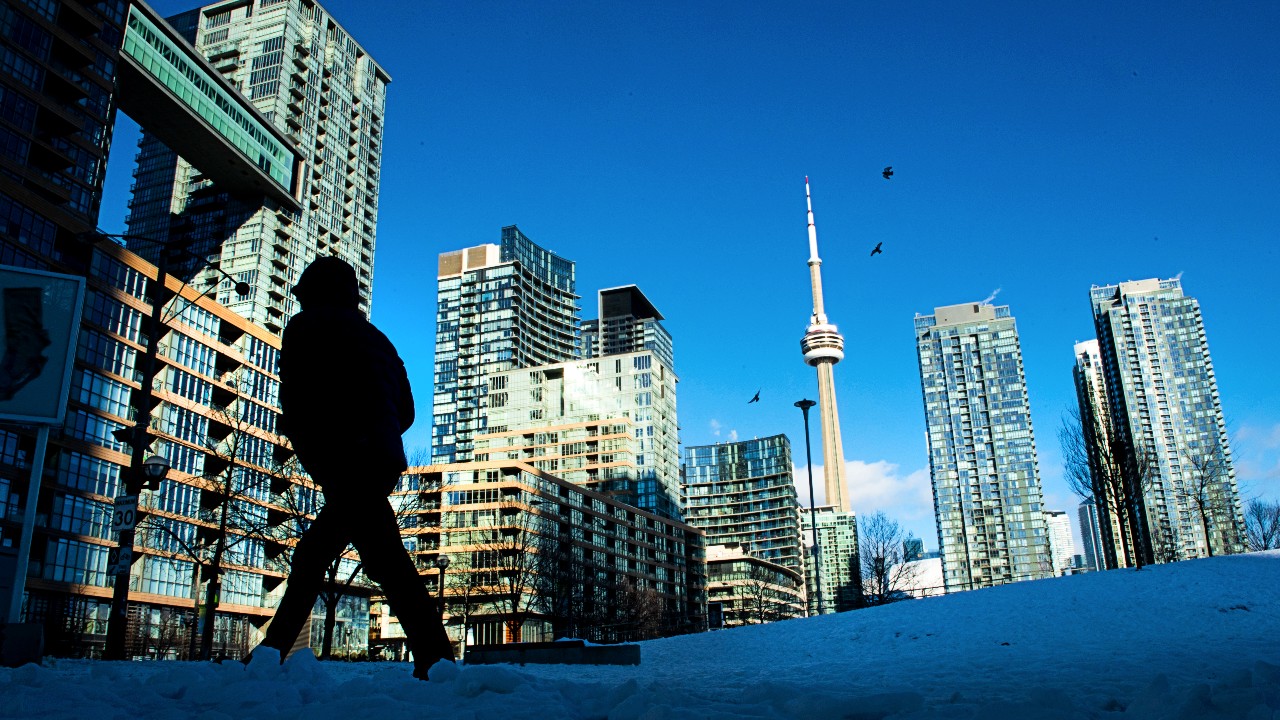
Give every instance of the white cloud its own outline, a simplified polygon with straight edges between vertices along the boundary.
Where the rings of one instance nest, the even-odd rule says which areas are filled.
[[[884,460],[871,462],[852,460],[845,463],[846,484],[853,508],[859,517],[881,511],[890,519],[897,521],[906,530],[927,541],[936,536],[933,513],[933,503],[929,472],[927,467],[904,473],[900,465]],[[802,508],[809,506],[808,472],[806,467],[796,467],[794,476]],[[813,466],[814,494],[819,505],[825,502],[824,475],[822,466]]]
[[[731,429],[724,433],[722,424],[717,419],[711,419],[709,423],[710,430],[713,437],[719,438],[723,435],[727,435],[727,442],[737,442],[739,438],[737,429]]]
[[[793,475],[797,490],[801,507],[808,507],[810,497],[808,468],[797,465],[793,470]],[[812,483],[815,490],[816,504],[820,505],[825,502],[823,467],[814,465]]]
[[[852,505],[861,515],[883,510],[887,516],[905,525],[923,518],[933,523],[933,500],[929,473],[927,468],[921,468],[906,474],[902,473],[899,465],[882,460],[870,463],[855,461],[846,461],[846,479]]]
[[[1242,501],[1257,497],[1270,500],[1280,499],[1280,422],[1271,425],[1248,423],[1241,425],[1231,438],[1231,446],[1236,474]]]
[[[1252,424],[1243,424],[1231,439],[1235,451],[1254,449],[1280,449],[1280,422],[1269,427]]]

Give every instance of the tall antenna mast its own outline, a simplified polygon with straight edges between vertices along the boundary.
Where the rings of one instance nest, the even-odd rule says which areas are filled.
[[[824,310],[821,276],[821,262],[817,247],[817,236],[808,176],[805,181],[809,251],[808,263],[813,302],[813,312],[809,326],[801,342],[805,362],[816,369],[818,378],[818,406],[822,430],[823,470],[827,504],[839,511],[850,512],[851,507],[845,485],[844,459],[835,392],[833,366],[844,358],[843,350],[844,342],[835,325],[830,323]]]

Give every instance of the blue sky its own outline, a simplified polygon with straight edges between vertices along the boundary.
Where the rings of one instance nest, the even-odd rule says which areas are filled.
[[[681,438],[685,446],[786,433],[805,486],[803,428],[794,400],[816,396],[816,376],[802,361],[798,346],[810,313],[803,178],[810,175],[829,315],[846,337],[846,358],[835,370],[854,509],[882,510],[936,548],[912,318],[939,306],[994,297],[1018,319],[1047,508],[1073,512],[1077,502],[1063,481],[1057,432],[1072,396],[1072,344],[1091,336],[1089,285],[1177,275],[1202,307],[1244,496],[1280,497],[1280,340],[1270,308],[1280,307],[1278,238],[1280,77],[1280,3],[1044,3],[498,2],[330,2],[322,3],[390,74],[372,317],[404,355],[421,408],[408,445],[428,444],[437,254],[498,239],[501,226],[515,224],[537,242],[574,261],[588,319],[597,289],[635,282],[659,308],[675,338]],[[125,122],[119,131],[101,225],[121,228],[134,142]],[[192,2],[155,1],[163,15],[192,8]]]

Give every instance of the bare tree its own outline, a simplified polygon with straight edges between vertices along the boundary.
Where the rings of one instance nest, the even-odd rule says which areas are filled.
[[[182,642],[186,634],[183,615],[173,608],[164,607],[162,608],[153,608],[149,611],[143,611],[141,618],[141,633],[149,639],[148,654],[154,659],[170,659],[179,656],[182,650]]]
[[[744,623],[769,623],[794,616],[790,609],[796,596],[789,594],[780,583],[784,581],[780,573],[763,564],[752,562],[748,564],[747,577],[739,585],[743,594],[743,609],[742,616]]]
[[[490,541],[482,543],[482,551],[472,560],[477,569],[493,570],[497,593],[493,599],[495,606],[500,609],[507,632],[507,642],[520,642],[522,634],[521,630],[535,603],[537,582],[539,537],[536,526],[541,521],[521,503],[513,501],[503,501],[498,508],[498,525],[493,529]]]
[[[446,596],[446,610],[450,615],[459,619],[461,628],[461,642],[465,647],[472,618],[484,605],[488,595],[487,591],[491,586],[483,573],[475,571],[472,564],[471,553],[458,553],[451,556],[451,563],[445,576]]]
[[[1259,551],[1280,548],[1280,501],[1266,501],[1259,499],[1254,499],[1249,502],[1245,516],[1247,538],[1250,551]]]
[[[904,599],[908,590],[913,586],[917,572],[916,566],[907,562],[906,553],[906,541],[911,537],[902,530],[898,522],[887,517],[884,512],[879,511],[862,519],[858,540],[861,567],[862,591],[868,605],[881,605]]]
[[[1184,453],[1183,458],[1187,471],[1182,474],[1182,482],[1178,484],[1177,491],[1179,498],[1195,509],[1199,518],[1208,556],[1213,556],[1214,536],[1218,535],[1224,553],[1230,553],[1232,549],[1242,545],[1234,499],[1230,491],[1230,465],[1221,450],[1206,451],[1194,449]]]
[[[1181,545],[1178,534],[1171,522],[1162,521],[1150,535],[1150,544],[1152,556],[1155,562],[1164,563],[1177,562],[1183,558],[1180,551]]]
[[[182,505],[167,498],[169,492],[178,492],[182,486],[167,480],[149,500],[147,513],[138,524],[140,542],[173,562],[190,562],[192,566],[192,596],[194,616],[200,616],[199,587],[205,584],[204,622],[198,637],[191,632],[191,655],[206,659],[211,658],[214,641],[214,615],[218,606],[225,558],[239,559],[247,547],[270,537],[267,506],[276,464],[272,435],[254,422],[265,415],[266,408],[233,393],[231,389],[217,388],[226,401],[213,407],[206,417],[172,404],[160,417],[158,429],[170,436],[200,446],[200,451],[174,439],[161,439],[164,451],[181,471],[185,455],[198,452],[204,455],[203,473],[189,478],[188,483],[200,490],[200,508],[194,520],[168,508]]]
[[[1156,473],[1156,464],[1151,452],[1141,444],[1136,446],[1121,433],[1116,432],[1107,418],[1099,418],[1091,407],[1068,410],[1059,431],[1065,465],[1065,475],[1071,490],[1084,499],[1093,499],[1098,512],[1104,548],[1104,561],[1109,568],[1133,566],[1139,570],[1153,553],[1152,540],[1145,524],[1145,495]],[[1161,544],[1167,533],[1157,532],[1155,542]]]
[[[204,528],[210,549],[205,597],[205,621],[201,632],[200,659],[211,659],[214,642],[215,626],[214,618],[221,596],[224,560],[229,552],[239,553],[238,544],[259,541],[270,533],[267,503],[270,499],[272,481],[279,469],[270,431],[262,427],[263,419],[273,411],[238,392],[250,390],[248,385],[233,379],[225,384],[234,392],[226,403],[215,405],[210,414],[206,445],[209,451],[203,478],[201,520],[216,522],[216,529]]]
[[[585,637],[587,631],[583,626],[587,611],[587,600],[585,591],[594,572],[585,561],[585,554],[581,549],[575,550],[570,535],[556,528],[555,532],[547,532],[539,537],[535,580],[536,602],[538,610],[551,624],[553,637]]]
[[[632,641],[652,639],[660,636],[664,621],[664,603],[659,593],[654,588],[637,585],[631,578],[625,578],[618,586],[616,603],[619,622],[621,640]]]
[[[163,558],[175,568],[189,563],[191,567],[191,580],[192,618],[198,618],[200,607],[200,588],[210,550],[209,537],[198,537],[195,526],[173,514],[157,512],[153,507],[137,524],[137,537],[140,544],[151,549],[156,560]],[[199,637],[193,625],[188,632],[189,645],[187,659],[195,659],[199,652]],[[144,629],[139,629],[145,638],[148,632]]]

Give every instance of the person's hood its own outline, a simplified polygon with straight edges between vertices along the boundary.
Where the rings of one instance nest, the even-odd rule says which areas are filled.
[[[338,257],[327,256],[316,259],[305,269],[298,281],[290,291],[304,307],[322,305],[342,307],[358,307],[360,298],[356,272],[352,266]]]

